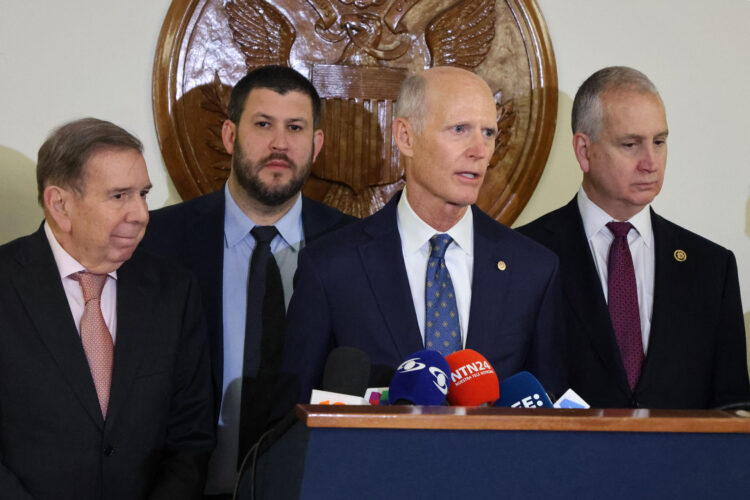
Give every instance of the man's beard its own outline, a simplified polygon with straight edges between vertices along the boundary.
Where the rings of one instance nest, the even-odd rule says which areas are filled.
[[[303,187],[310,173],[312,161],[312,153],[304,166],[299,167],[285,153],[273,153],[255,163],[247,159],[238,141],[235,141],[234,153],[232,157],[232,169],[239,184],[249,196],[266,206],[279,206],[294,197]],[[288,163],[293,172],[293,176],[286,185],[273,187],[263,182],[255,171],[257,166],[264,164],[272,160],[282,160]]]

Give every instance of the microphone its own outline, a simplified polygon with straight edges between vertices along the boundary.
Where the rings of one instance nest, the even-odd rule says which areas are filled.
[[[368,355],[360,349],[346,346],[341,346],[332,350],[327,359],[324,369],[321,388],[325,391],[362,397],[366,392],[370,376],[371,364]]]
[[[450,370],[445,358],[436,351],[428,350],[421,350],[410,355],[397,369],[391,381],[388,393],[388,398],[391,404],[440,405],[444,403],[450,382],[448,376]]]
[[[499,382],[495,371],[486,359],[479,353],[471,349],[464,349],[451,354],[445,358],[450,367],[451,377],[450,391],[447,397],[451,405],[458,406],[478,406],[488,403],[490,404],[499,398]]]
[[[526,371],[522,371],[504,380],[500,386],[500,397],[493,406],[500,407],[527,408],[552,408],[554,407],[551,401],[540,382],[530,373]]]

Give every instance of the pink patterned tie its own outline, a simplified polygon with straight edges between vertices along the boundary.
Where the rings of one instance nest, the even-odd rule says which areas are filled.
[[[101,309],[101,294],[107,278],[107,274],[94,274],[86,272],[80,272],[70,276],[74,279],[78,280],[83,292],[85,305],[80,324],[81,339],[88,362],[97,393],[102,414],[105,419],[109,400],[113,358],[113,343],[111,335],[104,320]]]
[[[615,333],[623,363],[631,390],[634,390],[640,376],[644,357],[643,350],[636,283],[633,262],[627,239],[627,235],[633,226],[627,222],[611,222],[606,225],[615,237],[610,248],[608,266],[608,304],[612,325]]]

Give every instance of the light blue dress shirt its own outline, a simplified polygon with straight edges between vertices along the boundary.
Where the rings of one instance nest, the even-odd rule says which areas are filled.
[[[232,493],[236,474],[239,434],[239,415],[241,395],[245,337],[246,293],[250,261],[255,245],[255,240],[249,232],[257,225],[238,207],[225,184],[224,192],[225,198],[224,240],[222,296],[223,340],[223,383],[221,407],[217,431],[217,445],[210,460],[206,493]],[[275,225],[279,233],[271,243],[271,248],[280,270],[286,306],[288,306],[293,288],[293,278],[297,265],[298,253],[304,243],[302,220],[302,200],[299,194],[295,204]],[[255,355],[250,361],[251,374],[257,373],[260,361],[260,339],[256,339],[258,344],[251,352]]]

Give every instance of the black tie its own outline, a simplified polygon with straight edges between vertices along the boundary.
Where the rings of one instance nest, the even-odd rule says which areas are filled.
[[[250,232],[257,242],[251,258],[248,282],[246,324],[243,367],[238,458],[238,470],[247,453],[263,432],[270,413],[273,386],[280,367],[283,345],[283,332],[285,316],[285,307],[281,275],[276,261],[271,252],[270,243],[279,232],[274,226],[256,226]],[[256,375],[253,360],[260,337],[260,361]]]

